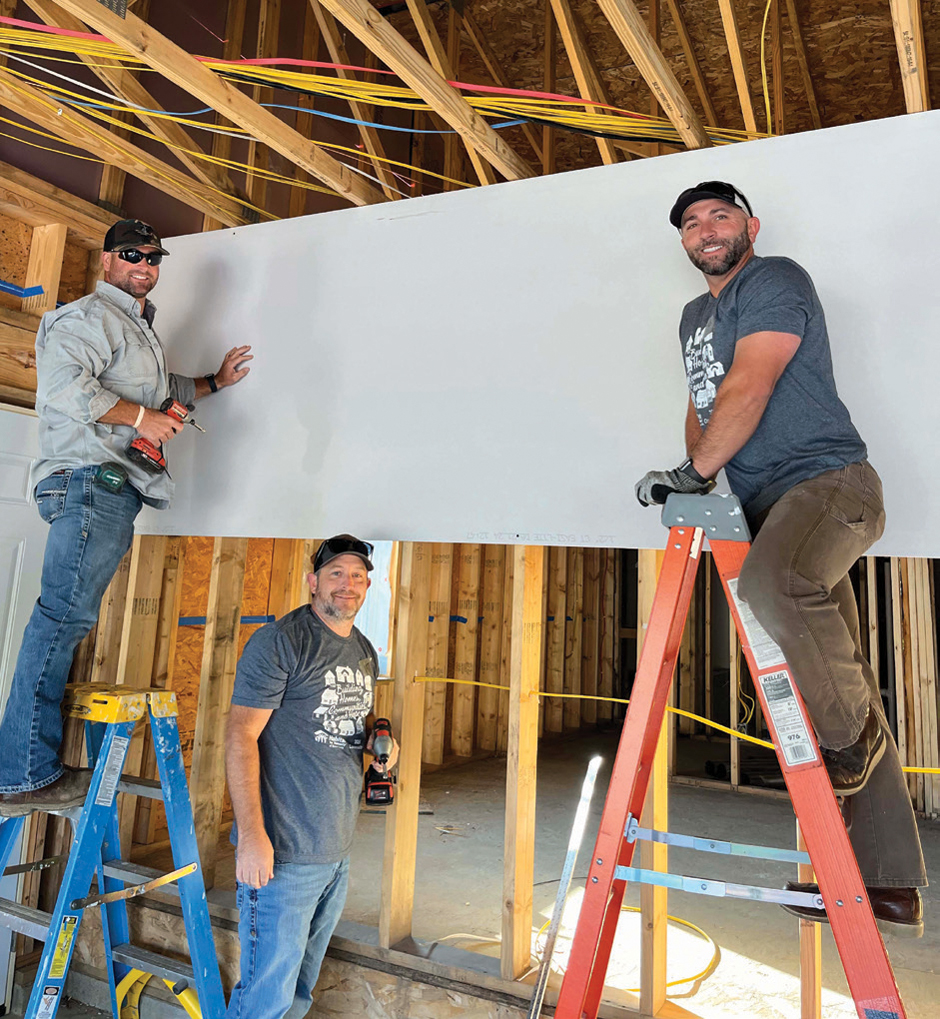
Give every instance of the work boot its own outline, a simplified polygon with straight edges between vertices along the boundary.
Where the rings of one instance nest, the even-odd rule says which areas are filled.
[[[849,746],[839,750],[821,748],[823,758],[834,792],[838,796],[850,796],[860,791],[866,784],[871,773],[883,756],[886,746],[885,735],[876,712],[869,706],[864,726],[857,740]]]
[[[28,815],[34,811],[52,811],[76,807],[83,805],[90,785],[91,771],[86,769],[76,769],[66,766],[62,776],[53,782],[41,788],[27,791],[0,795],[0,817],[16,817]]]
[[[920,938],[924,933],[923,900],[919,889],[915,887],[867,887],[867,892],[878,927],[883,933],[912,938]],[[783,904],[785,910],[801,919],[826,923],[830,922],[825,910],[812,907]],[[819,895],[818,884],[789,881],[786,885],[786,891],[803,892]]]

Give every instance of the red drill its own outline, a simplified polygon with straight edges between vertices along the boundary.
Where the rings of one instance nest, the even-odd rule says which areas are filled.
[[[149,473],[160,474],[167,470],[166,460],[161,447],[157,447],[144,438],[139,436],[131,442],[127,452],[128,458]],[[203,432],[206,431],[189,416],[190,411],[186,406],[171,398],[166,398],[160,406],[161,411],[185,424],[189,423]]]

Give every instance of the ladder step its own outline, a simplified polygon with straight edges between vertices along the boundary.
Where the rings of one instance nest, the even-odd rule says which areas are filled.
[[[105,875],[131,885],[143,884],[161,877],[165,874],[162,870],[151,868],[121,860],[117,860],[103,864]],[[167,893],[179,898],[179,889],[176,883],[169,883],[160,887],[159,891]]]
[[[638,839],[711,853],[763,859],[809,865],[811,861],[808,853],[801,851],[708,839],[641,827],[635,819],[629,814],[624,836],[627,842],[632,843]]]
[[[191,987],[195,986],[194,972],[192,966],[185,962],[169,958],[147,949],[128,944],[114,946],[112,954],[115,961],[154,975],[159,978],[169,980],[176,984],[182,979]]]
[[[52,918],[51,914],[35,908],[20,904],[0,897],[0,926],[8,928],[39,941],[43,941],[47,939]]]
[[[119,791],[141,797],[163,801],[163,793],[160,781],[132,776],[122,775],[118,785]]]
[[[823,898],[818,894],[734,883],[632,867],[617,866],[614,873],[615,880],[654,885],[692,893],[720,897],[742,898],[781,905],[785,904],[816,908],[823,908]]]

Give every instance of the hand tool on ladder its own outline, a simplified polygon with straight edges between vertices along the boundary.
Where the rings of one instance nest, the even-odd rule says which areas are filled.
[[[555,1013],[556,1019],[596,1019],[627,880],[641,880],[694,892],[825,907],[859,1019],[906,1019],[896,983],[806,709],[780,650],[737,596],[737,580],[751,541],[738,498],[718,495],[669,495],[662,513],[669,537],[647,631],[615,762],[568,964]],[[731,609],[817,880],[822,901],[809,894],[725,883],[631,868],[633,852],[638,836],[673,842],[686,837],[646,831],[638,827],[705,537],[709,543]],[[754,855],[761,848],[711,842],[712,851]],[[805,862],[805,854],[769,849],[762,854]],[[680,844],[707,849],[706,839],[688,839]]]
[[[62,710],[86,721],[86,745],[93,770],[84,806],[60,812],[72,820],[75,831],[54,910],[51,914],[0,898],[0,924],[45,943],[26,1012],[26,1019],[53,1019],[59,1006],[84,909],[100,905],[113,1016],[122,1016],[122,1001],[140,977],[155,974],[169,985],[192,1017],[223,1019],[225,1004],[200,866],[178,730],[176,698],[173,692],[83,683],[67,687]],[[167,875],[120,860],[120,832],[116,796],[119,789],[164,801],[175,870]],[[159,886],[180,896],[190,964],[130,944],[127,899]],[[160,783],[136,779],[121,781],[124,761],[136,722],[149,717]],[[4,867],[26,819],[19,817],[0,820],[0,870]],[[89,895],[93,875],[97,874],[97,894]]]

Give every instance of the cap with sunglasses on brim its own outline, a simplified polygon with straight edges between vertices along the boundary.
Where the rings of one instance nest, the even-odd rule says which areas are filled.
[[[672,208],[669,215],[669,221],[676,229],[681,229],[683,215],[690,206],[702,200],[717,199],[735,206],[745,212],[749,217],[753,216],[750,204],[744,194],[733,185],[729,183],[718,181],[706,181],[687,189],[680,194]]]
[[[143,246],[152,246],[160,253],[165,256],[170,254],[162,246],[160,237],[150,225],[136,219],[125,219],[113,224],[107,232],[103,245],[103,252],[118,252]]]
[[[350,534],[340,534],[326,540],[321,544],[313,560],[313,572],[317,573],[324,566],[334,559],[345,554],[357,555],[364,563],[368,571],[372,571],[374,567],[371,558],[375,547],[369,542],[363,541]]]

